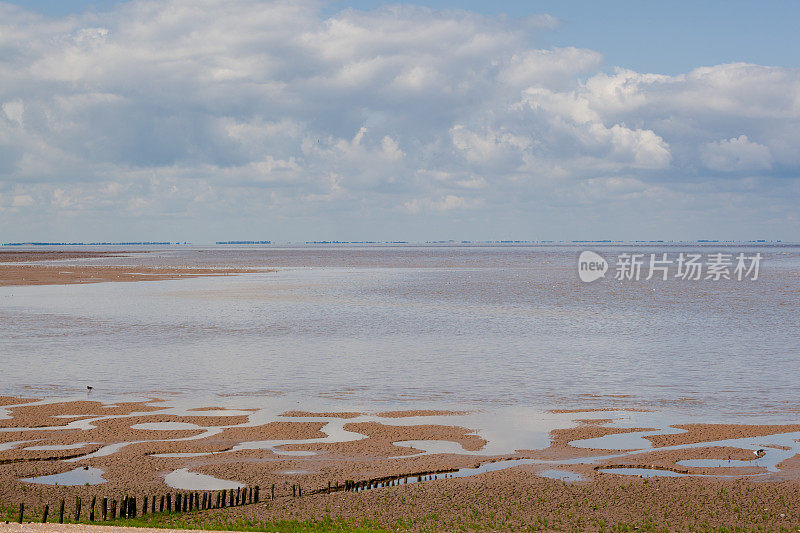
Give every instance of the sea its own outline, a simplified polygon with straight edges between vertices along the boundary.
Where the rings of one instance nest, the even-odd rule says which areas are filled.
[[[621,407],[677,411],[699,418],[734,418],[750,414],[792,420],[800,408],[800,246],[780,243],[592,243],[494,244],[446,243],[442,244],[368,244],[157,246],[92,246],[84,249],[120,252],[120,256],[50,262],[68,267],[76,264],[212,268],[239,267],[257,270],[251,273],[159,281],[0,287],[0,396],[86,398],[89,385],[95,398],[146,397],[194,399],[198,404],[233,398],[260,399],[313,408],[508,408],[563,409]],[[579,257],[588,250],[607,261],[607,271],[598,279],[587,283],[579,277]],[[683,279],[678,260],[692,256],[703,268],[699,279]],[[669,266],[647,278],[653,260]],[[740,257],[759,272],[735,270]]]

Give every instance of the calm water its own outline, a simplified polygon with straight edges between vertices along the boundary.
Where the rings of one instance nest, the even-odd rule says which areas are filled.
[[[800,407],[800,317],[800,247],[764,247],[761,277],[758,281],[600,281],[589,285],[579,282],[575,266],[582,247],[535,246],[319,247],[175,248],[129,257],[86,261],[93,264],[119,264],[276,267],[277,272],[159,282],[0,288],[0,358],[2,365],[0,395],[69,395],[93,384],[96,395],[169,391],[205,398],[220,395],[279,396],[305,402],[347,401],[362,404],[457,405],[604,406],[626,395],[626,402],[699,413],[778,412],[788,415]],[[645,253],[697,251],[689,246],[662,247],[626,246]],[[621,248],[591,247],[612,260]]]

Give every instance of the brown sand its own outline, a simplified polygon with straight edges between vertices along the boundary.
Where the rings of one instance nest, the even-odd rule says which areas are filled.
[[[19,404],[28,403],[33,402],[38,400],[35,399],[27,398],[23,398],[4,396],[0,396],[0,406],[14,405]]]
[[[392,442],[408,440],[440,440],[456,442],[469,451],[478,450],[484,446],[487,441],[476,435],[472,434],[472,430],[466,428],[437,425],[392,426],[371,422],[345,424],[343,429],[367,435],[368,439],[339,443],[319,443],[285,446],[289,450],[300,450],[319,451],[352,457],[389,457],[419,453],[419,451],[409,447],[396,445]]]
[[[0,250],[0,263],[15,262],[49,261],[60,260],[122,257],[137,253],[143,253],[145,252],[129,251],[118,252],[98,251],[53,250],[35,251],[15,250]]]
[[[264,270],[244,269],[174,268],[157,268],[138,266],[99,266],[73,265],[55,266],[34,264],[30,265],[10,264],[0,266],[0,286],[68,284],[111,282],[157,281],[179,279],[201,276],[221,276],[242,273],[265,272]]]
[[[321,438],[322,422],[277,422],[251,427],[228,427],[218,434],[200,439],[174,442],[145,442],[129,445],[112,455],[65,464],[57,459],[73,454],[88,452],[99,444],[76,450],[38,451],[0,450],[0,501],[14,503],[23,499],[34,514],[48,501],[52,507],[60,498],[90,500],[92,496],[120,498],[123,494],[150,495],[176,491],[165,486],[163,475],[178,468],[265,487],[275,484],[278,500],[265,504],[191,515],[264,520],[337,518],[361,520],[365,516],[386,527],[395,527],[402,518],[404,530],[458,530],[471,525],[488,530],[525,528],[594,530],[621,522],[643,525],[653,521],[668,530],[740,525],[746,528],[800,527],[800,456],[782,462],[780,473],[762,477],[761,484],[745,479],[694,478],[647,479],[596,472],[594,464],[524,466],[462,479],[448,479],[356,493],[312,495],[330,482],[377,479],[476,465],[501,458],[443,454],[387,459],[416,452],[391,443],[402,440],[449,440],[478,451],[485,443],[472,429],[442,425],[393,426],[374,422],[345,424],[345,429],[365,434],[368,438],[348,443],[319,443],[289,446],[285,449],[318,450],[323,454],[310,457],[279,456],[268,450],[245,450],[197,457],[159,458],[151,456],[158,453],[225,451],[241,441]],[[19,407],[19,420],[46,420],[56,414],[90,415],[105,411],[140,414],[98,421],[94,430],[8,432],[9,440],[40,439],[36,444],[102,443],[184,437],[201,434],[201,430],[134,430],[129,426],[144,422],[188,422],[203,426],[243,424],[247,416],[176,416],[143,411],[144,403],[130,403],[104,409],[95,402],[70,402],[41,407],[41,411]],[[739,475],[764,471],[757,465],[727,468],[687,468],[676,464],[681,459],[704,458],[752,460],[752,452],[736,448],[711,446],[675,451],[650,451],[602,462],[602,467],[625,466],[670,469],[691,473]],[[573,440],[646,429],[605,427],[608,420],[586,420],[577,427],[553,430],[549,449],[520,452],[515,457],[561,458],[596,455],[603,451],[576,449],[568,444]],[[20,478],[65,472],[84,465],[102,468],[108,482],[97,486],[59,487],[21,483]],[[771,426],[695,425],[685,427],[698,442],[738,436],[763,435],[796,430],[794,425]],[[570,483],[542,478],[538,473],[550,467],[582,474],[588,481]],[[291,499],[291,484],[300,483],[307,497]],[[3,458],[21,460],[2,464]]]
[[[737,467],[688,467],[676,464],[679,460],[690,459],[711,459],[752,461],[756,458],[751,451],[738,448],[711,446],[713,447],[693,448],[681,450],[647,452],[601,462],[596,468],[622,467],[647,468],[661,469],[690,474],[717,475],[748,475],[764,473],[765,469],[754,462],[751,466]]]
[[[311,412],[305,411],[293,410],[282,413],[280,416],[291,417],[317,417],[336,418],[347,419],[359,417],[363,413],[355,412]]]
[[[687,433],[664,435],[656,435],[644,437],[652,442],[653,446],[658,447],[688,444],[693,443],[714,441],[739,438],[765,436],[783,433],[800,431],[800,424],[768,425],[708,424],[687,424],[671,426],[676,428],[687,429]]]
[[[95,401],[74,401],[70,402],[61,402],[30,406],[8,407],[11,419],[0,419],[0,427],[42,427],[61,426],[75,420],[89,418],[97,416],[120,415],[129,415],[135,412],[150,412],[164,409],[164,407],[149,406],[149,402],[126,402],[110,405]],[[55,418],[59,415],[76,415],[75,417],[63,418]]]
[[[466,415],[470,413],[466,411],[430,410],[404,410],[400,411],[391,411],[378,413],[378,416],[386,418],[398,418],[424,416],[449,416]]]

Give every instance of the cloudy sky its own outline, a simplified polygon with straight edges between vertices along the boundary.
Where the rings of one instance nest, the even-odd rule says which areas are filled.
[[[0,241],[183,240],[198,242],[232,239],[312,240],[545,239],[796,239],[800,228],[800,77],[795,30],[800,8],[773,3],[705,2],[701,3],[597,2],[435,2],[388,4],[373,2],[271,2],[260,0],[56,1],[0,2]]]

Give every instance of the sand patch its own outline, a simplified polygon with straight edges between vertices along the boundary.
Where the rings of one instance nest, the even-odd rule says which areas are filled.
[[[765,436],[800,431],[800,424],[772,425],[748,425],[726,424],[685,424],[671,426],[677,428],[687,430],[686,433],[644,436],[650,440],[654,447],[670,446],[740,438]]]

